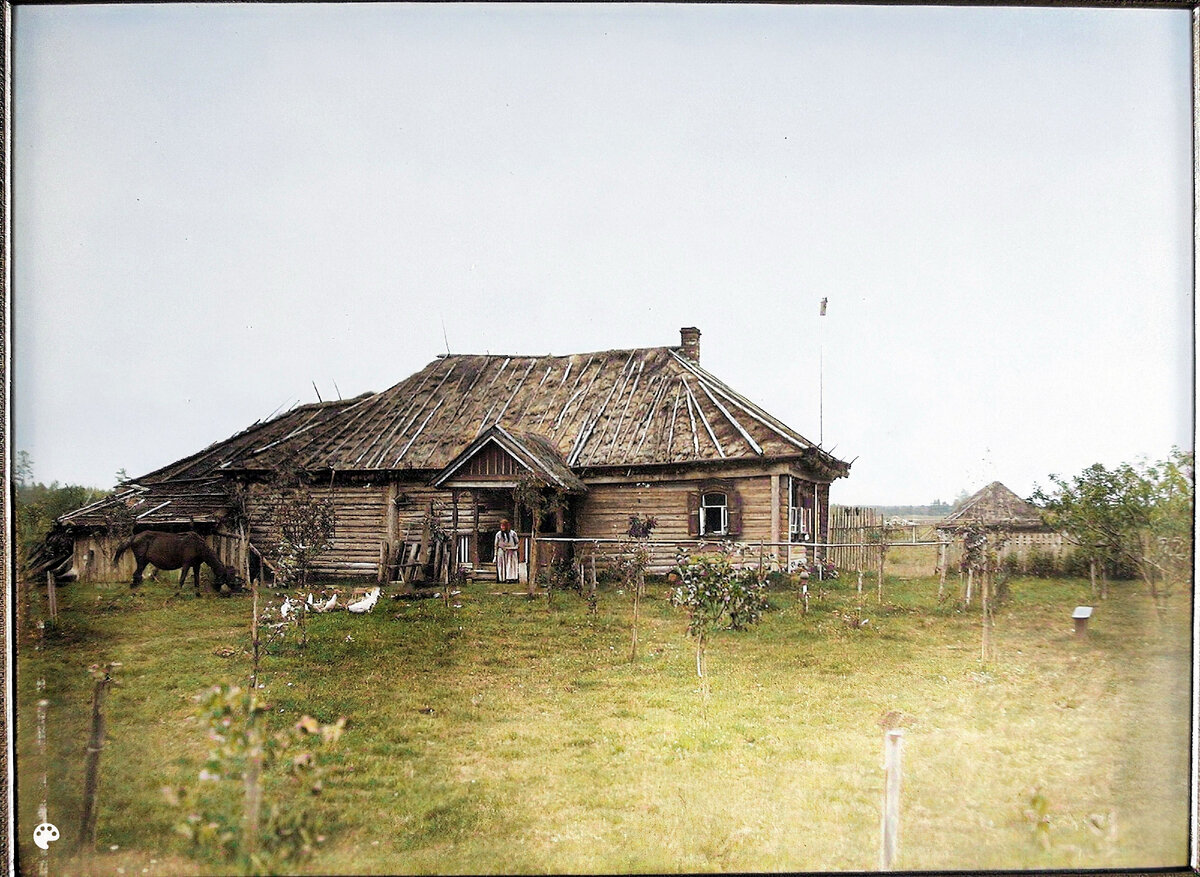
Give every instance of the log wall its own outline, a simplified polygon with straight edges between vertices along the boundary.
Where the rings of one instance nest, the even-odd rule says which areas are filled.
[[[695,545],[696,537],[690,535],[687,496],[708,482],[690,481],[592,485],[578,506],[576,531],[579,538],[620,538],[626,535],[631,515],[654,516],[658,524],[651,537],[654,542],[676,542],[681,545]],[[729,537],[740,542],[770,542],[772,538],[772,480],[769,475],[729,479],[742,497],[742,534]],[[675,549],[670,545],[653,545],[650,571],[661,573],[669,571],[675,565]],[[787,533],[787,502],[785,494],[778,503],[777,533]],[[782,560],[782,549],[777,556]]]
[[[338,485],[332,487],[313,486],[306,489],[315,497],[332,500],[335,511],[333,548],[317,558],[313,565],[314,572],[321,575],[350,576],[377,576],[380,542],[388,537],[388,485]],[[271,528],[272,501],[276,493],[265,486],[255,486],[249,504],[250,538],[257,548],[269,557],[273,539]]]

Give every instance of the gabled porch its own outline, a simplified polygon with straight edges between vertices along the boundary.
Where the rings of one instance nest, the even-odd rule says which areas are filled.
[[[539,535],[571,535],[574,531],[574,497],[586,494],[586,488],[563,461],[555,448],[541,436],[513,433],[495,424],[482,433],[431,481],[433,487],[451,492],[451,535],[455,569],[468,569],[479,577],[495,577],[494,541],[502,519],[508,519],[519,538],[519,569],[522,582],[526,580],[531,542],[535,526]],[[543,485],[545,493],[560,492],[566,500],[565,507],[555,509],[536,523],[516,499],[517,486],[527,480]],[[537,565],[542,566],[560,556],[569,557],[569,547],[562,543],[539,543]]]

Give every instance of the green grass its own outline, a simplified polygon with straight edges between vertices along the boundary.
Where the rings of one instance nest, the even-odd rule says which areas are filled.
[[[772,611],[751,631],[716,635],[709,648],[710,693],[703,704],[683,614],[668,604],[666,587],[652,585],[642,607],[640,658],[629,663],[629,595],[604,589],[595,618],[573,593],[556,593],[554,612],[542,601],[491,595],[495,584],[465,586],[460,610],[436,601],[382,601],[371,616],[328,615],[311,620],[307,649],[287,641],[269,645],[261,663],[273,720],[283,726],[307,712],[324,721],[350,720],[318,805],[332,825],[327,843],[306,869],[313,873],[673,872],[874,869],[878,864],[883,712],[901,712],[906,728],[900,867],[913,869],[1150,867],[1186,864],[1191,594],[1179,589],[1159,611],[1136,583],[1119,583],[1097,610],[1086,641],[1071,635],[1071,607],[1090,601],[1087,582],[1017,579],[995,623],[996,660],[981,664],[979,614],[936,603],[936,579],[886,582],[884,607],[876,604],[873,579],[864,585],[865,629],[853,630],[840,617],[857,602],[852,581],[836,582],[805,616],[790,593],[772,593]],[[19,821],[23,873],[35,873],[37,850],[29,843],[46,767],[51,817],[64,836],[51,850],[51,873],[178,874],[217,869],[188,859],[159,788],[192,782],[207,748],[190,699],[208,684],[246,680],[249,599],[174,598],[174,584],[149,582],[134,596],[125,585],[71,585],[60,590],[61,618],[39,651],[25,643],[19,654]],[[124,664],[108,705],[110,739],[103,753],[98,856],[88,865],[69,857],[77,834],[90,693],[87,665],[111,659]],[[1050,846],[1043,849],[1026,814],[1035,788],[1049,800]],[[39,677],[49,701],[49,759],[38,756],[34,731]]]

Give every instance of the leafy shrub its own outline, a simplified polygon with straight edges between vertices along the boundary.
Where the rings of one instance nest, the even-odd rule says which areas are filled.
[[[677,558],[676,570],[681,583],[672,594],[672,603],[686,608],[689,614],[689,633],[694,636],[719,625],[728,616],[730,629],[741,630],[758,621],[767,607],[765,579],[761,579],[756,570],[735,565],[731,545],[717,552],[689,556],[681,550]]]
[[[162,789],[166,802],[185,814],[175,830],[191,842],[193,853],[222,861],[245,874],[267,874],[296,870],[293,866],[309,859],[322,838],[316,815],[301,803],[322,792],[322,770],[310,746],[333,746],[342,734],[345,719],[324,726],[307,714],[288,730],[266,734],[267,711],[254,694],[234,686],[214,686],[201,696],[199,713],[213,746],[193,788]],[[265,812],[259,812],[263,780],[278,777],[291,790],[267,802]],[[245,812],[230,802],[243,799]]]
[[[1056,576],[1059,572],[1058,566],[1053,555],[1033,547],[1029,553],[1027,561],[1029,575],[1040,578],[1050,578]]]

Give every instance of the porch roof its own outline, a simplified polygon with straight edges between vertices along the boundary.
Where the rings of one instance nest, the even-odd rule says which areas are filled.
[[[528,433],[513,433],[497,424],[484,431],[435,476],[431,483],[436,487],[454,486],[455,481],[463,480],[461,473],[468,463],[489,445],[494,444],[506,453],[523,469],[536,478],[570,493],[585,493],[587,488],[565,463],[553,445],[542,437]]]

